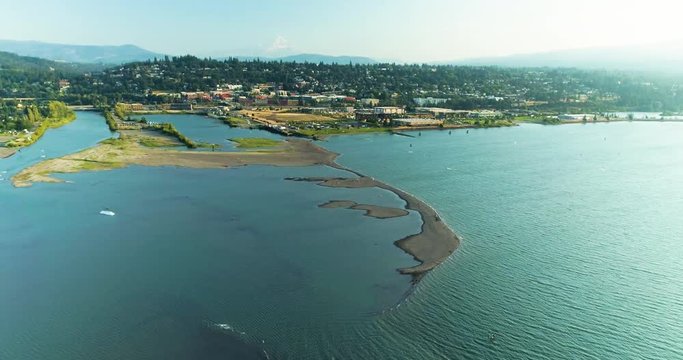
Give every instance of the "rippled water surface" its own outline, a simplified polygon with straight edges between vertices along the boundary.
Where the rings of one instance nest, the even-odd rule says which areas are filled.
[[[683,123],[620,123],[555,126],[526,125],[514,128],[413,133],[417,138],[382,135],[332,138],[325,146],[342,154],[341,163],[414,193],[434,206],[463,239],[462,247],[445,264],[426,277],[403,310],[378,321],[383,340],[370,341],[376,354],[394,346],[415,356],[421,352],[434,357],[575,359],[580,358],[638,358],[665,359],[683,358],[683,227]]]
[[[132,167],[114,171],[56,175],[69,182],[61,184],[35,184],[32,188],[13,189],[7,180],[0,183],[0,289],[0,359],[169,359],[282,358],[313,354],[323,357],[329,344],[399,303],[410,289],[410,279],[395,269],[417,264],[392,243],[420,229],[419,213],[400,218],[381,220],[364,216],[363,212],[343,209],[320,209],[318,205],[337,199],[401,208],[405,204],[395,194],[379,189],[332,189],[305,182],[284,181],[285,177],[318,176],[347,176],[351,174],[325,167],[291,168],[256,166],[232,169],[193,169]],[[78,121],[45,138],[16,157],[0,161],[8,177],[24,166],[43,159],[42,154],[58,156],[85,148],[110,135],[102,118],[94,114],[81,114]],[[105,207],[118,213],[112,217],[98,215]],[[53,142],[57,135],[70,142]],[[211,119],[195,117],[197,124]]]
[[[13,189],[5,179],[0,185],[0,359],[72,359],[265,358],[357,358],[412,359],[423,358],[522,359],[633,358],[666,359],[683,358],[683,221],[683,123],[625,123],[554,126],[531,125],[502,129],[414,132],[414,138],[384,134],[334,137],[320,144],[342,155],[338,162],[417,195],[435,208],[464,240],[456,253],[422,281],[404,301],[410,280],[394,270],[415,263],[392,242],[419,229],[419,215],[381,221],[347,209],[321,209],[316,206],[334,198],[388,206],[403,206],[395,194],[375,189],[333,189],[282,180],[289,176],[347,176],[326,167],[295,168],[255,167],[215,170],[134,167],[117,171],[66,175],[67,184],[40,184],[28,189]],[[110,135],[98,114],[80,114],[77,122],[48,134],[20,156],[0,161],[5,177],[46,155],[58,156],[85,148]],[[260,132],[229,129],[203,117],[173,118],[180,130],[200,141],[265,134]],[[113,219],[96,214],[106,206],[118,212]],[[58,130],[72,138],[68,144],[59,141]]]

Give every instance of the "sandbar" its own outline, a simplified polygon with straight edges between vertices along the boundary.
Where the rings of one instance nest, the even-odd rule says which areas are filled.
[[[205,151],[184,151],[172,149],[143,146],[144,141],[139,138],[128,137],[117,140],[113,139],[99,144],[95,147],[59,158],[47,160],[22,170],[12,178],[13,186],[18,187],[27,187],[36,182],[64,182],[52,174],[109,170],[126,167],[131,165],[154,166],[174,166],[192,168],[222,168],[252,165],[295,166],[325,165],[333,161],[336,155],[319,148],[309,141],[294,139],[284,142],[280,150],[276,151],[209,152]]]

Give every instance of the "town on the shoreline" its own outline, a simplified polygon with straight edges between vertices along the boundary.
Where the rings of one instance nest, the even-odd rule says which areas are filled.
[[[378,64],[371,65],[249,61],[200,59],[192,56],[165,58],[108,67],[70,65],[13,55],[8,65],[3,65],[0,107],[0,145],[9,146],[30,142],[43,119],[49,117],[48,102],[60,101],[76,109],[115,110],[117,127],[133,129],[147,126],[143,115],[158,113],[197,113],[219,118],[231,126],[256,127],[283,134],[318,138],[326,135],[414,129],[511,126],[523,122],[550,124],[623,120],[682,120],[683,97],[679,96],[681,79],[647,73],[568,69],[475,67],[463,66]]]

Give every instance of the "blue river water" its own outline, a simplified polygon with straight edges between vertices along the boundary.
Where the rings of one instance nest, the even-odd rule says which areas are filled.
[[[117,135],[110,132],[107,127],[103,127],[101,123],[102,117],[96,113],[88,112],[80,112],[76,120],[66,126],[55,129],[48,130],[41,139],[33,145],[22,149],[14,155],[5,159],[0,159],[0,173],[5,181],[9,182],[9,177],[15,173],[26,167],[46,159],[56,158],[94,146],[100,141]]]
[[[195,141],[211,144],[215,144],[219,146],[215,151],[237,151],[236,145],[229,139],[246,137],[244,138],[254,137],[274,139],[281,139],[283,138],[279,135],[264,131],[256,131],[248,129],[234,128],[227,126],[220,120],[194,115],[158,114],[160,115],[146,115],[146,120],[150,122],[165,123],[171,123],[182,133]],[[200,148],[196,151],[211,151],[207,148]]]
[[[284,168],[260,166],[218,170],[133,167],[114,171],[59,175],[70,182],[14,189],[7,180],[0,181],[0,359],[170,359],[281,358],[472,359],[683,358],[683,244],[683,185],[683,123],[625,123],[549,126],[525,125],[513,128],[412,133],[414,138],[383,134],[334,137],[319,144],[340,154],[339,163],[413,193],[433,206],[464,241],[455,254],[411,289],[408,278],[395,270],[416,263],[392,242],[420,229],[419,214],[380,221],[353,210],[317,208],[319,204],[336,199],[399,207],[404,203],[392,193],[377,189],[338,189],[282,180],[291,176],[346,176],[343,172],[325,167]],[[33,146],[0,163],[5,179],[28,164],[84,149],[111,135],[99,114],[81,113],[74,123],[50,132]],[[179,129],[195,140],[211,142],[232,137],[271,136],[265,132],[230,129],[204,117],[174,118]],[[97,215],[106,206],[118,212],[114,218]],[[213,324],[226,324],[231,330],[217,329]]]
[[[324,146],[343,155],[338,162],[416,194],[436,208],[464,241],[454,256],[424,279],[402,310],[378,321],[383,340],[370,342],[368,354],[381,354],[388,348],[401,349],[411,359],[421,353],[424,358],[521,359],[683,359],[683,221],[683,123],[623,122],[619,123],[551,126],[525,125],[513,128],[413,133],[417,138],[381,135],[333,138]]]
[[[405,203],[391,192],[378,189],[330,189],[312,183],[284,181],[285,177],[350,175],[327,167],[288,168],[256,166],[245,168],[214,170],[134,167],[115,171],[56,175],[69,182],[62,184],[35,184],[32,188],[14,189],[7,180],[1,184],[0,247],[0,359],[136,359],[199,358],[206,359],[279,357],[329,341],[335,332],[355,326],[400,303],[410,289],[410,278],[399,274],[395,269],[415,265],[415,261],[392,244],[395,240],[419,231],[421,220],[416,212],[402,218],[380,220],[364,216],[363,212],[343,209],[322,209],[317,206],[334,199],[340,199],[401,208]],[[56,157],[83,149],[111,136],[99,114],[82,113],[74,123],[48,134],[34,146],[0,163],[8,178],[23,167],[49,157]],[[98,215],[106,207],[118,212],[114,218]],[[232,328],[228,332],[216,327],[217,323]],[[235,129],[242,135],[262,134]],[[196,123],[214,120],[196,116]]]

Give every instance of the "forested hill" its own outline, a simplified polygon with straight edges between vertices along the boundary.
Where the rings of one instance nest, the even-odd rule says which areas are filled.
[[[683,111],[683,95],[679,94],[683,83],[683,77],[631,72],[545,68],[514,68],[432,65],[364,64],[340,64],[250,61],[201,59],[193,56],[167,57],[102,69],[88,65],[63,63],[0,52],[0,97],[36,97],[44,99],[58,99],[73,104],[113,103],[119,101],[150,103],[168,101],[180,101],[179,97],[159,98],[154,93],[174,93],[218,90],[230,85],[242,85],[242,90],[234,91],[234,96],[273,96],[276,90],[284,90],[291,96],[318,94],[333,94],[359,98],[375,98],[380,100],[382,105],[416,106],[415,98],[433,98],[439,100],[438,106],[456,109],[525,109],[561,112],[606,111],[624,110],[633,111]],[[68,88],[59,87],[60,80],[69,80]]]
[[[540,68],[514,68],[424,65],[300,63],[202,59],[191,56],[183,56],[129,64],[89,76],[74,76],[69,93],[81,97],[78,101],[87,102],[91,96],[103,96],[110,100],[149,102],[160,100],[151,97],[150,93],[155,90],[173,92],[212,91],[226,84],[240,84],[246,90],[258,84],[270,84],[272,90],[282,89],[294,94],[332,93],[360,98],[377,98],[387,105],[414,105],[414,98],[432,97],[447,100],[439,105],[456,109],[486,108],[507,109],[530,106],[561,111],[607,111],[621,109],[663,111],[679,111],[683,106],[683,96],[678,94],[683,81],[681,77],[668,77],[643,73],[588,70]]]
[[[4,52],[0,52],[0,97],[52,97],[57,96],[59,79],[63,76],[63,72],[58,70],[52,65],[56,65],[52,61],[30,57],[24,57],[9,53]]]
[[[92,71],[98,71],[103,70],[106,66],[95,64],[88,64],[61,62],[53,61],[35,57],[22,56],[12,53],[0,51],[0,69],[16,71],[40,71],[44,70],[55,71],[66,74],[74,75]]]
[[[12,53],[4,52],[0,52],[0,97],[27,97],[54,98],[58,97],[58,84],[59,80],[77,77],[92,71],[101,71],[104,66],[89,64],[81,64],[57,62],[33,57],[20,56]]]

